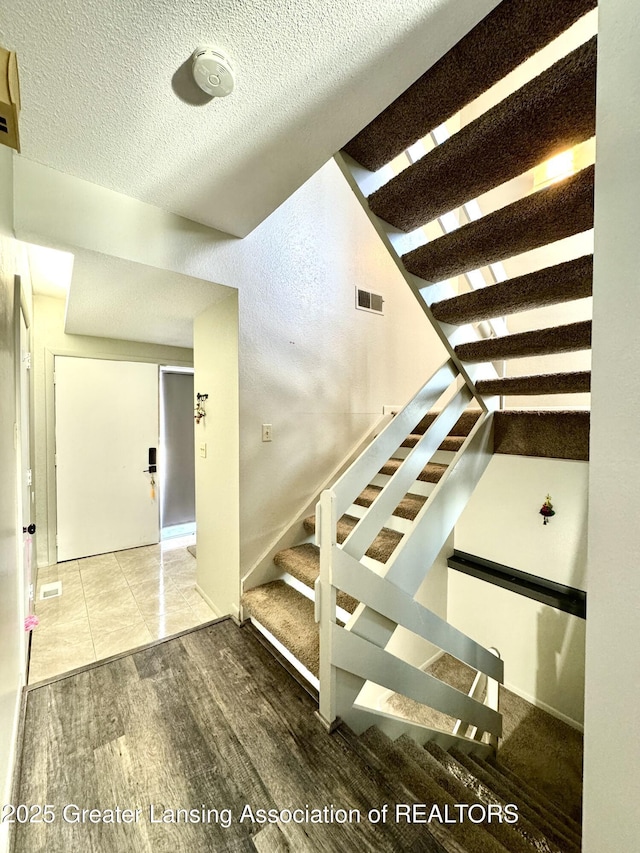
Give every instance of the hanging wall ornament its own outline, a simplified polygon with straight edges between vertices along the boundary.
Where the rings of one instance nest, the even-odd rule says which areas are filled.
[[[548,494],[545,501],[542,506],[539,512],[544,518],[543,524],[546,525],[551,517],[555,515],[555,512],[552,505],[550,495]]]

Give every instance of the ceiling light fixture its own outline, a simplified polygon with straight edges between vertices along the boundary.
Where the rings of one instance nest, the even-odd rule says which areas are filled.
[[[212,96],[223,97],[228,95],[233,91],[235,83],[234,72],[228,57],[219,48],[205,45],[197,47],[192,56],[192,69],[195,82],[204,92]]]

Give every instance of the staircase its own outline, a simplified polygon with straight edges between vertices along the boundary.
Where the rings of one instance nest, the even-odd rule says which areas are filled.
[[[570,322],[509,333],[510,318],[543,317],[547,308],[578,303],[591,295],[592,254],[576,251],[571,240],[593,228],[594,164],[589,162],[564,179],[536,188],[526,173],[560,152],[588,144],[595,134],[596,37],[565,36],[579,42],[540,72],[470,121],[454,116],[571,27],[596,6],[595,0],[505,0],[336,156],[337,162],[441,341],[448,359],[345,473],[323,492],[315,514],[303,522],[308,539],[275,554],[272,580],[253,587],[249,576],[241,603],[256,625],[319,693],[319,715],[329,729],[347,722],[343,735],[377,768],[399,782],[404,803],[474,803],[478,808],[518,802],[518,823],[467,820],[433,836],[444,850],[580,850],[579,825],[494,762],[502,725],[497,703],[504,665],[494,650],[486,650],[419,603],[416,596],[494,452],[587,460],[589,411],[536,408],[536,399],[589,393],[589,370],[518,372],[517,359],[531,359],[533,364],[591,349],[591,321],[581,316]],[[402,643],[403,631],[444,651],[478,673],[466,693],[416,666]],[[450,730],[395,714],[371,701],[372,688],[398,693],[456,721]],[[531,258],[530,267],[508,277],[504,269],[524,259]],[[509,399],[517,396],[530,402],[524,411],[509,408]],[[553,263],[539,261],[548,246]],[[569,257],[557,257],[564,245]]]

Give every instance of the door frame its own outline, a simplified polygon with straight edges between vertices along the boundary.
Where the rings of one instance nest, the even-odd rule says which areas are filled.
[[[56,544],[57,522],[56,472],[55,455],[55,386],[54,377],[56,356],[87,358],[103,360],[136,362],[154,364],[160,366],[167,362],[153,357],[143,357],[136,354],[103,352],[94,352],[88,353],[69,348],[56,347],[44,349],[45,408],[46,454],[45,472],[46,530],[38,529],[46,543],[46,565],[55,565],[57,561],[57,548]],[[175,361],[176,365],[192,366],[187,362]],[[38,559],[38,566],[42,565]]]

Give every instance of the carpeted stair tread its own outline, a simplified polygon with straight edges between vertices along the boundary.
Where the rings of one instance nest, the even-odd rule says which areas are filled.
[[[440,463],[428,463],[418,475],[417,479],[422,482],[437,483],[441,479],[448,466]],[[404,460],[392,458],[380,469],[380,473],[389,476],[393,476],[396,472]]]
[[[368,200],[371,211],[398,229],[411,231],[527,171],[560,151],[569,149],[595,135],[595,109],[597,40],[595,36],[476,119],[372,194]]]
[[[482,20],[397,99],[345,146],[345,151],[370,170],[378,169],[453,115],[562,33],[577,20],[596,6],[598,0],[576,0],[560,3],[555,0],[504,0]]]
[[[315,582],[319,575],[320,567],[320,550],[315,544],[305,543],[279,552],[274,556],[274,563],[280,568],[313,590]],[[337,594],[337,604],[352,614],[359,603],[354,598],[339,590]]]
[[[425,749],[421,747],[412,739],[405,734],[395,741],[395,748],[400,750],[422,768],[427,775],[431,778],[452,797],[456,803],[475,804],[484,805],[471,789],[467,788],[460,780],[450,773]],[[484,824],[484,829],[492,835],[511,853],[531,853],[533,847],[524,836],[520,834],[509,824],[501,822],[489,821]],[[482,847],[470,848],[480,851]]]
[[[590,412],[586,411],[532,411],[504,410],[494,413],[494,452],[503,454],[589,461]]]
[[[442,766],[470,790],[482,803],[504,805],[511,801],[500,796],[492,787],[481,780],[478,775],[458,761],[454,757],[431,740],[424,745],[425,751],[438,761]],[[518,820],[513,827],[535,850],[548,853],[569,853],[569,851],[559,847],[544,835],[536,824],[531,822],[526,816],[519,813]]]
[[[434,317],[441,322],[456,325],[470,323],[592,296],[593,256],[587,255],[577,259],[565,262],[534,272],[479,289],[434,304],[430,307]]]
[[[401,533],[387,528],[383,528],[366,551],[367,556],[380,562],[386,563],[399,543],[402,537]],[[340,545],[345,541],[360,519],[345,515],[338,520],[337,527],[337,540]],[[304,527],[310,533],[315,533],[315,516],[309,516],[304,521]]]
[[[516,789],[525,792],[532,798],[537,801],[542,808],[544,812],[553,814],[556,819],[565,825],[571,832],[574,837],[578,839],[581,837],[581,824],[574,819],[571,815],[561,809],[555,801],[550,798],[544,793],[532,786],[520,776],[507,767],[496,758],[485,759],[484,762],[496,768],[500,774],[512,782]],[[476,760],[484,760],[476,758]]]
[[[393,511],[393,515],[410,520],[414,520],[426,502],[427,497],[419,495],[407,494]],[[382,491],[381,487],[370,485],[356,498],[355,504],[365,507],[369,507]]]
[[[525,818],[564,853],[580,853],[580,846],[565,833],[564,827],[558,826],[550,816],[540,814],[536,809],[532,808],[506,780],[497,774],[491,773],[474,761],[472,757],[452,748],[449,752],[450,756],[496,794],[502,801],[517,803],[519,815]]]
[[[475,766],[486,774],[487,781],[491,780],[504,791],[505,795],[510,797],[514,802],[523,803],[525,808],[535,812],[543,822],[542,826],[550,826],[552,832],[558,833],[558,838],[565,838],[579,850],[581,842],[580,834],[575,832],[564,816],[559,817],[554,811],[547,810],[538,797],[532,794],[530,789],[525,790],[513,782],[507,775],[503,774],[500,765],[482,759],[472,754],[464,756],[470,768]]]
[[[583,737],[579,731],[535,706],[508,690],[500,688],[500,709],[503,716],[503,733],[499,754],[500,765],[525,778],[530,786],[543,793],[576,822],[582,824],[582,779]]]
[[[242,604],[249,611],[250,615],[275,637],[312,673],[317,677],[319,670],[319,628],[314,619],[314,603],[283,581],[279,580],[268,583],[245,592],[242,597]]]
[[[449,432],[449,436],[467,437],[476,423],[482,412],[479,408],[467,408]],[[414,433],[419,434],[424,434],[441,412],[437,411],[431,411],[424,417],[414,429]]]
[[[480,394],[489,396],[498,395],[535,395],[581,393],[586,393],[590,391],[590,379],[591,375],[589,371],[510,377],[478,381],[475,386]]]
[[[544,188],[465,225],[404,255],[402,259],[407,271],[427,281],[438,282],[494,262],[500,261],[573,235],[589,230],[593,227],[594,207],[594,166],[589,166],[574,175],[548,187]]]
[[[484,362],[578,351],[591,348],[591,320],[497,337],[479,340],[455,346],[456,355],[464,362]]]
[[[437,450],[442,451],[457,452],[464,442],[466,436],[456,436],[448,435],[443,441]],[[408,436],[403,442],[401,446],[404,447],[415,447],[423,436],[423,434],[413,434]]]
[[[452,815],[456,814],[456,801],[447,790],[421,768],[404,750],[396,748],[393,742],[378,727],[372,727],[362,734],[358,740],[378,759],[378,766],[385,777],[389,777],[405,786],[419,803],[430,804],[437,804],[442,811],[447,807]],[[458,823],[448,823],[447,829],[453,839],[466,850],[481,850],[485,853],[509,853],[509,849],[504,846],[481,826],[468,821],[462,821]]]
[[[412,804],[419,799],[395,773],[393,767],[372,748],[367,744],[366,739],[369,730],[359,737],[347,725],[341,725],[335,735],[345,743],[347,748],[358,755],[365,766],[376,780],[383,794],[381,801],[389,803],[389,821],[395,821],[394,809],[395,803]],[[396,825],[409,829],[402,847],[397,848],[415,853],[467,853],[467,849],[455,842],[448,833],[448,827],[440,825],[435,821],[430,824],[408,823],[403,822]]]

